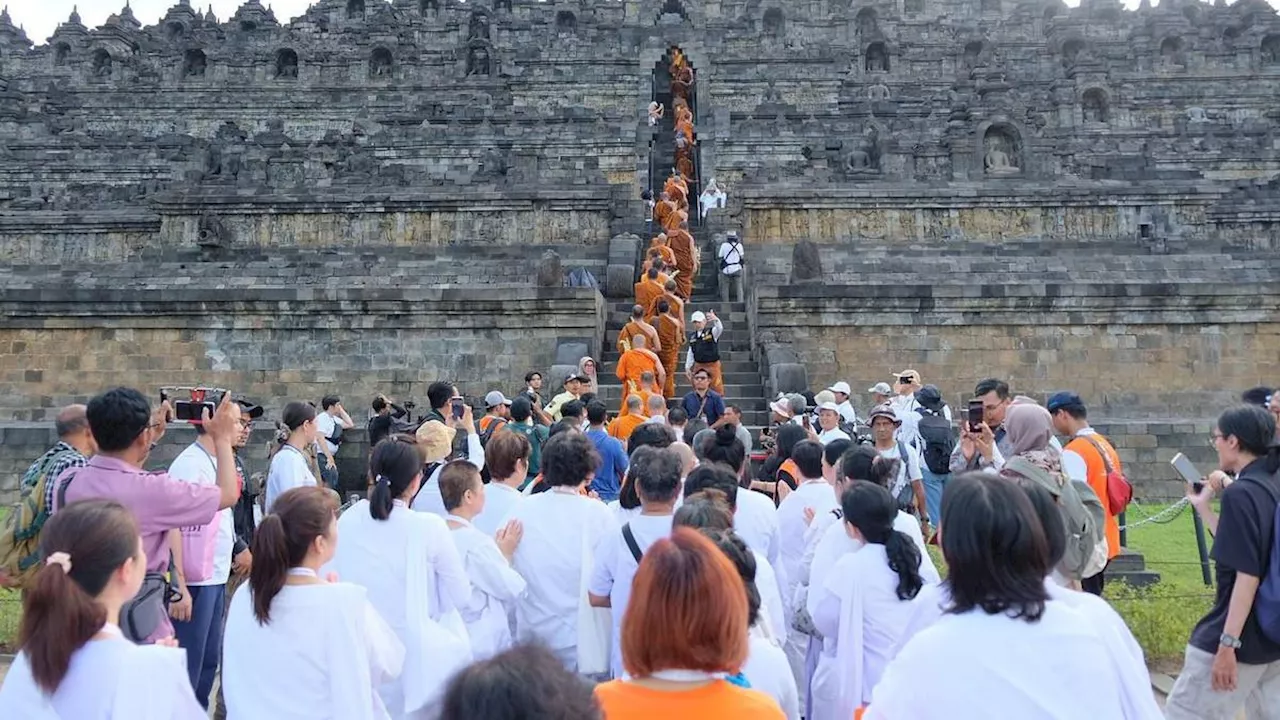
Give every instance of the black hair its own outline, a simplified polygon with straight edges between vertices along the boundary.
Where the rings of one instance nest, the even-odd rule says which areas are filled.
[[[601,459],[592,441],[580,432],[562,432],[549,439],[542,449],[541,468],[545,485],[549,487],[563,486],[576,487],[592,478],[600,465]]]
[[[746,450],[738,436],[734,425],[726,424],[714,429],[714,435],[703,439],[698,445],[702,455],[702,459],[709,463],[718,463],[733,469],[737,473],[741,473],[746,457]]]
[[[1276,419],[1271,413],[1257,405],[1242,405],[1227,410],[1221,414],[1217,422],[1217,428],[1224,438],[1235,437],[1241,450],[1264,460],[1266,473],[1274,474],[1280,470],[1280,443],[1276,443]]]
[[[329,408],[341,402],[339,396],[335,395],[327,395],[322,398],[321,403],[322,409],[327,411]]]
[[[658,314],[667,314],[670,310],[670,304],[666,299],[662,299],[657,302],[656,307]]]
[[[607,418],[608,412],[607,407],[601,402],[597,400],[592,400],[586,407],[587,419],[590,424],[594,426],[604,424]]]
[[[587,391],[577,398],[576,401],[581,403],[581,404],[585,412],[586,406],[592,402],[598,400],[597,394],[593,392]]]
[[[784,460],[792,457],[793,448],[800,442],[804,441],[808,437],[804,427],[789,422],[778,427],[776,434],[776,441],[775,452],[780,459]]]
[[[585,405],[583,401],[579,399],[575,399],[564,403],[561,407],[561,412],[562,418],[566,417],[581,418],[584,410]]]
[[[1003,614],[1032,623],[1040,620],[1048,600],[1045,579],[1051,570],[1049,544],[1043,527],[1027,494],[1004,478],[981,473],[966,473],[950,480],[941,500],[941,546],[949,571],[947,583],[951,598],[950,613],[962,614],[978,608],[989,615]]]
[[[723,493],[731,511],[737,508],[736,500],[739,488],[737,475],[728,466],[716,463],[705,463],[694,469],[685,480],[684,487],[684,496],[687,500],[697,493],[708,489],[717,490]]]
[[[562,420],[552,424],[548,431],[548,439],[567,432],[574,431],[578,431],[577,426],[565,420]]]
[[[1009,399],[1010,395],[1010,389],[1008,383],[995,378],[987,378],[978,382],[973,393],[975,398],[980,398],[994,391],[1001,400]]]
[[[379,442],[371,454],[369,470],[373,483],[369,496],[370,515],[377,520],[386,520],[391,513],[395,499],[402,497],[423,470],[423,463],[416,445],[404,436],[391,436]]]
[[[677,407],[668,410],[667,415],[668,424],[675,425],[682,425],[688,422],[689,417],[686,411],[683,408]]]
[[[116,387],[92,398],[87,405],[86,416],[91,432],[101,452],[118,452],[127,449],[149,426],[151,419],[151,408],[145,396],[135,388]]]
[[[294,401],[287,404],[282,412],[282,421],[288,430],[291,432],[295,431],[307,422],[314,420],[317,416],[316,408],[311,403],[299,402]]]
[[[699,530],[715,544],[734,565],[743,581],[748,601],[748,627],[755,626],[759,619],[762,602],[756,582],[757,566],[755,557],[743,539],[732,530],[713,530],[708,527]]]
[[[55,433],[62,438],[89,426],[85,408],[77,405],[65,408],[60,412],[55,420]]]
[[[630,468],[634,468],[634,485],[637,492],[643,500],[660,503],[673,501],[677,496],[683,471],[683,461],[674,449],[645,447],[639,449],[631,458]]]
[[[1054,415],[1058,412],[1064,412],[1074,419],[1079,420],[1087,420],[1088,414],[1086,406],[1082,404],[1071,404],[1059,406],[1054,409]]]
[[[696,378],[700,375],[705,375],[709,380],[712,374],[705,368],[697,368],[692,374],[693,377]]]
[[[449,403],[455,395],[456,390],[455,386],[451,383],[443,381],[437,381],[430,384],[427,391],[427,395],[430,406],[434,410],[439,410]]]
[[[1264,386],[1258,386],[1245,391],[1241,394],[1241,401],[1246,404],[1264,407],[1268,404],[1270,396],[1274,393],[1272,388]]]
[[[442,501],[446,511],[451,512],[461,505],[467,491],[475,489],[482,484],[481,471],[468,460],[455,460],[447,463],[441,468],[438,480]]]
[[[1050,568],[1057,567],[1065,555],[1066,549],[1066,527],[1061,508],[1051,493],[1040,483],[1022,476],[1015,476],[1008,478],[1020,487],[1027,495],[1040,521],[1048,543]]]
[[[650,279],[656,280],[658,274],[658,270],[654,267],[651,266],[646,276]]]
[[[896,459],[887,460],[879,456],[878,452],[869,446],[859,445],[848,449],[840,459],[839,470],[840,479],[844,481],[867,481],[887,488],[892,480],[897,477],[900,460]]]
[[[673,517],[673,530],[677,527],[687,527],[698,529],[731,530],[734,524],[734,511],[725,493],[721,489],[709,488],[685,497],[684,503],[676,511]]]
[[[523,422],[531,417],[533,406],[529,398],[523,395],[519,395],[512,399],[510,410],[512,420],[519,422]]]
[[[841,506],[844,522],[858,529],[866,543],[883,545],[888,559],[889,568],[898,575],[897,596],[900,600],[910,600],[918,594],[924,583],[919,570],[922,559],[920,550],[912,539],[904,533],[893,528],[898,512],[898,502],[886,488],[869,482],[855,482],[845,490],[841,498]]]
[[[531,383],[535,377],[542,378],[542,373],[538,371],[529,371],[524,377],[524,382],[527,384]]]
[[[620,485],[618,497],[619,506],[624,509],[630,510],[641,507],[641,502],[636,485],[636,467],[634,463],[630,463]]]
[[[372,400],[372,408],[375,413],[380,413],[388,407],[388,402],[383,396],[379,395]]]
[[[823,448],[823,459],[826,465],[836,469],[838,474],[841,465],[841,459],[844,455],[853,445],[852,441],[841,438],[838,438],[826,444]]]
[[[823,446],[818,441],[804,440],[794,446],[791,453],[791,458],[805,478],[812,479],[822,477]]]
[[[676,441],[672,428],[664,424],[652,423],[642,423],[635,428],[628,440],[627,450],[629,455],[632,455],[641,447],[667,448]]]
[[[448,683],[442,702],[440,720],[602,720],[603,714],[590,686],[568,670],[551,651],[540,645],[521,644],[486,660],[476,662],[459,671]]]

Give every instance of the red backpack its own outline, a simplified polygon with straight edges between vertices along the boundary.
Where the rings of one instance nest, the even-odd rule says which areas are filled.
[[[1133,496],[1133,488],[1124,473],[1113,465],[1110,454],[1097,439],[1090,435],[1082,435],[1081,437],[1093,445],[1103,460],[1106,472],[1106,497],[1108,512],[1114,516],[1124,512],[1132,500]]]

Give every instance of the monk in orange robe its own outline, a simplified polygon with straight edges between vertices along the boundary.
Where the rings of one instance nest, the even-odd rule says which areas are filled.
[[[672,199],[677,202],[677,206],[687,207],[688,201],[688,188],[687,184],[681,176],[673,171],[673,173],[664,184],[664,192]]]
[[[656,375],[650,372],[646,372],[641,375],[640,389],[637,394],[641,397],[644,413],[651,418],[654,414],[649,410],[656,404],[666,407],[666,399],[661,388],[657,382]],[[653,398],[657,399],[656,403]]]
[[[680,228],[682,224],[686,224],[688,220],[688,215],[687,211],[681,209],[677,209],[667,216],[663,224],[664,232],[667,234],[669,243],[672,239],[673,233],[677,232]]]
[[[655,268],[650,268],[635,286],[636,304],[646,308],[652,305],[655,300],[665,292],[665,284],[658,281],[659,273]]]
[[[665,293],[655,301],[653,305],[648,309],[647,317],[651,325],[657,326],[656,319],[661,313],[657,307],[665,300],[671,309],[672,315],[683,322],[684,312],[684,301],[676,294],[677,290],[677,286],[674,280],[670,280],[664,287]]]
[[[629,349],[630,339],[636,335],[644,335],[648,342],[649,347],[657,353],[661,353],[663,346],[656,328],[645,320],[644,308],[640,305],[635,305],[632,310],[631,318],[621,331],[617,341],[617,347],[620,354]]]
[[[694,170],[692,161],[688,156],[677,159],[677,167],[681,173],[687,176],[693,176]],[[685,219],[687,220],[687,214]]]
[[[670,266],[675,266],[675,256],[668,243],[668,239],[665,233],[660,233],[651,240],[651,244],[647,250],[647,254],[651,256],[656,255],[662,259],[665,265]]]
[[[608,426],[608,434],[622,442],[625,447],[634,429],[644,423],[647,419],[643,412],[643,401],[640,395],[633,395],[624,402],[624,411],[615,418]]]
[[[670,221],[672,215],[679,209],[677,204],[674,202],[663,192],[660,196],[659,200],[655,205],[653,212],[653,218],[657,222],[665,229]]]
[[[684,338],[684,327],[682,316],[676,315],[671,304],[664,298],[657,301],[658,314],[654,321],[662,346],[658,353],[666,374],[663,390],[664,397],[670,398],[675,396],[675,376],[680,353]]]
[[[691,294],[693,283],[697,270],[697,250],[692,235],[688,232],[687,223],[682,223],[681,227],[670,236],[672,250],[676,254],[678,274],[675,279],[677,286],[677,295],[687,300]]]
[[[665,383],[665,371],[657,355],[648,349],[645,335],[636,335],[631,338],[631,348],[620,355],[615,375],[623,383],[623,408],[625,408],[626,399],[633,394],[639,394],[642,387],[642,375],[647,372],[652,373],[659,382]]]

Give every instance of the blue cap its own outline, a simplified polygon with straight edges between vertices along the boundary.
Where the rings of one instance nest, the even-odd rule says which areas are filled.
[[[1084,408],[1085,404],[1078,394],[1068,391],[1062,391],[1054,394],[1049,398],[1046,407],[1049,412],[1053,413],[1061,409],[1072,407]]]

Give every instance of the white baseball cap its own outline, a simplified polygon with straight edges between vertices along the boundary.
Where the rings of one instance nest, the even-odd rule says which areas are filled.
[[[851,389],[848,383],[843,381],[839,381],[827,389],[830,391],[847,395],[851,395]]]
[[[834,403],[830,402],[826,402],[819,405],[817,409],[819,411],[827,410],[838,413],[840,408]]]
[[[487,408],[493,408],[502,405],[511,405],[513,402],[509,399],[500,391],[495,390],[487,393],[485,397],[485,404]]]
[[[706,318],[705,314],[700,311],[695,311],[691,316],[691,322],[704,322]]]
[[[891,387],[886,382],[879,382],[867,390],[868,393],[876,393],[884,395],[888,395],[892,393]]]

